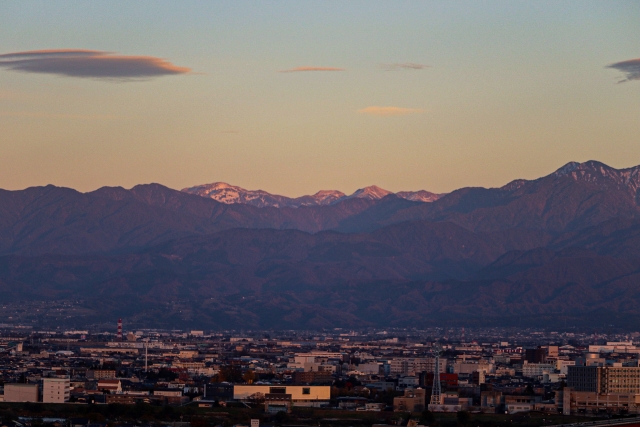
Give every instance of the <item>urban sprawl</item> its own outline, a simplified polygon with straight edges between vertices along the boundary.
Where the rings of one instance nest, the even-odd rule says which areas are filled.
[[[124,330],[120,321],[111,333],[82,330],[36,330],[28,326],[0,325],[2,358],[2,402],[84,405],[142,405],[198,408],[218,424],[231,425],[229,411],[249,410],[254,423],[283,422],[298,411],[322,410],[325,418],[338,420],[340,413],[368,413],[387,424],[419,425],[433,423],[437,414],[456,414],[459,423],[472,414],[546,414],[557,417],[615,417],[640,413],[640,358],[640,333],[612,334],[554,332],[519,329],[494,329],[434,328],[426,330],[300,331],[206,331]],[[32,418],[21,417],[17,425],[28,424]],[[92,420],[76,421],[74,426],[91,424]]]

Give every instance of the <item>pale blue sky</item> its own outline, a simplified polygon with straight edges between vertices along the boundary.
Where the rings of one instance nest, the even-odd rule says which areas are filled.
[[[106,185],[130,187],[138,183],[157,182],[176,188],[217,181],[294,196],[331,188],[349,192],[372,183],[393,191],[425,189],[439,193],[470,185],[499,186],[515,178],[536,178],[570,161],[599,160],[618,168],[640,164],[640,79],[618,84],[625,74],[606,65],[640,57],[640,1],[447,1],[377,2],[373,1],[165,2],[38,2],[4,1],[0,6],[0,54],[47,49],[82,49],[163,58],[177,66],[191,68],[194,73],[162,76],[142,81],[116,81],[14,71],[0,66],[0,149],[0,188],[15,189],[51,183],[87,191]],[[410,114],[395,116],[369,115],[358,111],[372,106],[405,108]],[[428,68],[387,70],[383,65],[398,63],[426,64]],[[345,71],[278,72],[303,67],[339,67]]]

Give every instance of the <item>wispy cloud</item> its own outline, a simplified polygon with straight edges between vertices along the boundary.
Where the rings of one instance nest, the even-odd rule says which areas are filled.
[[[363,109],[358,110],[359,113],[377,116],[399,116],[403,115],[416,114],[424,112],[424,110],[420,109],[406,108],[390,106],[370,106]]]
[[[607,68],[612,68],[620,71],[625,74],[626,78],[625,78],[618,83],[627,82],[633,80],[640,80],[640,58],[619,62],[607,66]]]
[[[387,71],[395,71],[404,69],[415,70],[422,70],[420,69],[430,68],[430,66],[425,64],[413,63],[392,63],[390,64],[381,64],[380,67]]]
[[[33,118],[56,119],[86,120],[115,120],[120,118],[114,115],[88,114],[72,114],[58,113],[36,112],[26,112],[22,111],[6,112],[0,112],[0,117],[18,117]]]
[[[177,66],[164,59],[150,56],[131,56],[119,55],[109,52],[91,50],[69,49],[61,49],[59,50],[41,50],[0,54],[0,67],[10,70],[31,73],[42,73],[60,75],[70,77],[90,78],[123,81],[139,80],[162,76],[190,73],[190,68]]]
[[[344,71],[346,70],[342,68],[330,67],[306,66],[302,66],[300,67],[293,68],[291,69],[281,70],[278,72],[285,73],[296,72],[319,71]]]

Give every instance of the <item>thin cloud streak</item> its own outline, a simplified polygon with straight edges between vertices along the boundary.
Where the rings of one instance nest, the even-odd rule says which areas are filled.
[[[419,70],[432,67],[426,64],[410,63],[393,63],[391,64],[381,64],[380,67],[386,71],[396,71],[404,69],[413,70]]]
[[[115,120],[121,118],[114,115],[94,115],[72,114],[57,113],[35,112],[0,112],[0,117],[18,117],[33,118],[56,119],[88,120]]]
[[[285,70],[281,70],[278,72],[283,73],[299,72],[316,71],[347,71],[343,68],[329,67],[305,66],[301,66],[303,67],[298,67],[290,69]]]
[[[122,81],[131,81],[145,79],[167,75],[173,75],[191,73],[191,68],[177,66],[164,59],[150,56],[132,56],[118,55],[110,52],[76,49],[61,49],[57,50],[41,50],[0,54],[0,67],[19,72],[54,74],[68,77],[89,78]]]
[[[640,58],[630,60],[618,62],[607,66],[607,68],[612,68],[622,72],[626,75],[626,78],[618,82],[620,83],[627,82],[634,80],[640,80]]]
[[[386,106],[370,106],[363,109],[358,110],[358,113],[371,115],[378,116],[397,116],[415,114],[423,113],[425,111],[422,109],[404,108],[400,107]]]

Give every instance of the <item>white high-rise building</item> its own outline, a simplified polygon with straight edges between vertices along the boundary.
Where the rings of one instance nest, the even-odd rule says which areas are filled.
[[[60,376],[62,377],[43,378],[43,403],[64,403],[69,401],[70,395],[70,378],[67,376]]]

